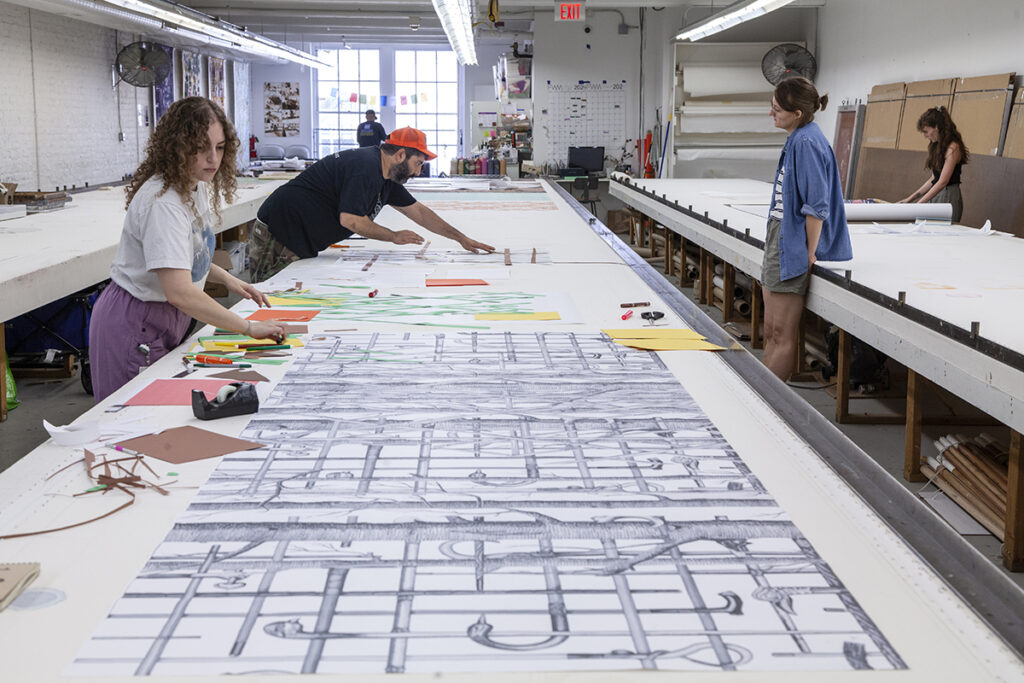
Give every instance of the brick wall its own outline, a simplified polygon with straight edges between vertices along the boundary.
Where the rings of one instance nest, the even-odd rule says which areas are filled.
[[[136,169],[151,129],[138,126],[138,105],[149,107],[150,91],[122,83],[115,90],[112,86],[112,67],[118,49],[137,38],[133,35],[27,8],[0,2],[0,80],[4,94],[0,101],[0,179],[17,182],[21,188],[51,190],[57,187],[111,182]],[[119,130],[124,133],[124,141],[118,141]]]

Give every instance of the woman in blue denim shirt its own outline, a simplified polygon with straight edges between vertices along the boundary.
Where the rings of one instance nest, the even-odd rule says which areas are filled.
[[[779,378],[787,381],[795,365],[799,327],[812,267],[817,260],[839,261],[852,259],[852,254],[837,164],[833,150],[817,125],[812,122],[816,111],[827,106],[827,96],[820,97],[812,82],[804,78],[794,77],[777,84],[772,102],[771,116],[776,127],[786,130],[789,135],[781,153],[776,175],[768,224],[761,278],[765,303],[765,339],[764,364]]]

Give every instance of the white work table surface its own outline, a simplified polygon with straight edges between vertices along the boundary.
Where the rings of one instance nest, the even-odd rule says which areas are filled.
[[[852,282],[896,300],[905,291],[905,304],[969,333],[977,321],[979,336],[1018,354],[1024,354],[1024,319],[1018,313],[1024,292],[1024,240],[1005,233],[926,222],[918,225],[855,223],[850,225],[853,261],[817,264],[841,274],[850,270]],[[808,308],[1013,427],[1024,430],[1024,372],[978,352],[897,312],[815,276],[807,296]],[[690,209],[719,223],[726,221],[729,228],[764,241],[766,228],[764,208],[771,200],[771,184],[747,179],[630,179],[628,186],[618,173],[611,189],[613,195],[669,226],[677,226],[691,239],[758,279],[763,250],[683,214],[678,209]],[[657,200],[637,190],[655,193]]]
[[[75,193],[65,208],[0,222],[0,321],[8,320],[106,279],[120,239],[125,213],[125,194],[122,185]],[[253,219],[260,204],[284,180],[263,180],[239,178],[236,202],[221,208],[222,219],[214,232],[220,232]]]
[[[5,679],[54,683],[73,665],[108,682],[131,680],[143,661],[153,681],[223,681],[222,673],[258,673],[261,681],[292,681],[300,666],[340,681],[395,681],[385,670],[393,660],[412,681],[636,681],[640,678],[639,651],[660,649],[647,657],[643,681],[828,681],[1021,680],[1024,665],[715,353],[682,350],[652,355],[624,350],[599,337],[602,328],[643,328],[639,315],[623,323],[619,302],[648,300],[666,312],[665,327],[686,326],[550,186],[544,193],[483,199],[482,192],[436,196],[439,214],[470,236],[521,255],[535,249],[551,263],[517,263],[477,292],[497,298],[523,292],[560,298],[575,320],[483,323],[488,329],[437,328],[403,323],[404,307],[391,318],[367,321],[325,310],[303,337],[312,355],[300,352],[292,366],[253,366],[272,380],[258,387],[264,410],[250,417],[291,430],[300,420],[325,421],[338,430],[331,447],[321,450],[323,474],[297,476],[301,462],[254,451],[255,465],[230,457],[172,466],[156,461],[161,473],[173,468],[177,481],[166,496],[140,491],[133,506],[90,526],[0,542],[0,561],[41,561],[42,571],[32,588],[48,591],[52,604],[0,613]],[[362,541],[267,541],[260,550],[240,538],[212,547],[206,539],[160,545],[183,521],[227,531],[238,521],[258,533],[264,522],[288,526],[292,513],[315,525],[339,523],[343,534],[372,525],[457,525],[475,518],[536,524],[557,518],[655,529],[728,523],[729,516],[702,521],[716,509],[696,501],[710,494],[735,502],[726,506],[743,534],[791,522],[821,560],[771,558],[749,568],[729,558],[760,551],[760,541],[719,546],[710,534],[678,552],[694,553],[688,591],[701,589],[710,603],[688,610],[662,610],[674,597],[629,592],[669,580],[682,586],[667,549],[562,537],[542,566],[535,565],[529,575],[511,571],[538,539],[519,536],[442,544],[440,537],[396,538],[400,549],[381,547],[368,555]],[[79,466],[44,479],[82,456],[82,450],[47,442],[0,475],[0,535],[81,519],[112,504],[98,496],[71,498],[89,485]],[[726,463],[703,460],[700,466],[668,450],[661,457],[624,466],[621,449],[679,428],[631,423],[630,420],[705,420],[747,468],[729,488],[715,475]],[[237,436],[247,428],[250,415],[200,423],[186,407],[129,407],[116,413],[102,412],[181,368],[190,340],[79,419],[101,421],[101,430],[137,420],[162,428],[187,424]],[[353,292],[355,285],[340,276],[338,257],[400,251],[409,268],[427,267],[434,277],[462,277],[469,266],[414,260],[418,248],[355,240],[289,267],[264,287]],[[581,382],[599,365],[617,377],[638,359],[669,375],[661,388],[603,388],[608,394],[571,399],[578,366]],[[804,634],[806,613],[821,607],[830,624],[852,631],[877,670],[902,661],[908,670],[852,671],[826,631]],[[664,633],[684,625],[700,639],[715,623],[695,614],[741,595],[748,618],[738,614],[713,617],[735,629],[716,652],[706,642],[690,660],[685,645]],[[749,662],[736,643],[763,635],[743,628],[761,618],[784,633],[751,655],[753,664],[704,665],[717,656]],[[587,432],[562,449],[544,440],[584,416],[616,433]],[[378,303],[393,296],[474,296],[472,288],[380,288]],[[287,561],[291,553],[309,553],[297,571],[240,569],[251,551],[259,561]],[[693,401],[646,418],[650,398],[684,387]],[[255,506],[234,493],[235,477],[250,466],[261,468]],[[479,594],[430,595],[477,565]],[[501,606],[492,603],[485,622],[476,621],[483,606],[505,588],[541,588]],[[625,476],[621,489],[602,483],[596,492],[576,485],[586,459],[599,483]],[[375,440],[377,426],[414,425],[410,441]],[[485,423],[481,460],[473,460],[472,432],[459,432],[475,418]],[[308,405],[281,403],[282,393],[330,390]],[[536,458],[538,473],[516,472],[508,483],[494,472]],[[510,501],[525,497],[547,512],[522,518]],[[466,417],[435,418],[437,406],[465,402]],[[715,488],[684,492],[687,467]],[[377,218],[394,229],[414,227],[392,208]],[[532,425],[508,439],[494,430],[501,420]],[[346,451],[355,454],[354,478],[330,463]],[[536,363],[532,382],[516,382],[513,365]],[[179,603],[180,589],[190,581],[205,602]],[[343,345],[352,359],[338,358],[335,374],[317,374]],[[168,593],[145,602],[123,595],[152,587]],[[456,450],[477,473],[455,480]],[[328,583],[341,599],[316,618]],[[468,643],[494,638],[524,645],[493,649]],[[211,553],[236,569],[218,564],[195,570],[190,567]],[[428,256],[458,246],[432,235]],[[516,360],[513,351],[540,348],[558,353]],[[565,395],[562,415],[536,407]],[[869,628],[844,613],[862,608],[874,624]],[[551,606],[563,590],[568,626]],[[392,596],[383,616],[374,601],[377,590]],[[332,504],[352,498],[355,508],[332,512]],[[433,445],[421,442],[421,425],[428,423]],[[577,497],[574,509],[545,504]],[[544,376],[546,362],[563,382],[549,382]],[[230,516],[215,510],[221,504],[239,505]],[[738,503],[751,497],[770,501],[748,507]],[[444,385],[458,371],[466,384]],[[479,267],[495,267],[494,257],[481,258]],[[254,306],[246,301],[235,307],[245,315]],[[592,562],[621,568],[588,570]],[[311,506],[293,513],[290,500]],[[543,590],[560,573],[563,585]],[[765,492],[752,491],[745,482],[763,484]]]

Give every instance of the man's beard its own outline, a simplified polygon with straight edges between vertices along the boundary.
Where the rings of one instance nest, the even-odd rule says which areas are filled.
[[[399,165],[396,165],[391,168],[389,172],[389,179],[394,182],[401,184],[405,184],[407,180],[414,176],[414,171],[410,168],[408,159]]]

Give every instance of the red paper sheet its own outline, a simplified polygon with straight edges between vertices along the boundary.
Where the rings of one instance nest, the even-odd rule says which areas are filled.
[[[124,405],[191,405],[191,390],[196,389],[201,389],[209,401],[214,398],[221,387],[232,382],[225,379],[189,379],[157,379],[127,401]]]
[[[246,320],[257,321],[277,320],[280,321],[298,321],[307,322],[313,319],[320,311],[318,310],[291,310],[269,309],[260,309],[247,316]]]
[[[488,285],[489,283],[481,279],[467,279],[452,278],[448,279],[426,279],[426,287],[447,286],[456,286],[479,285]]]

